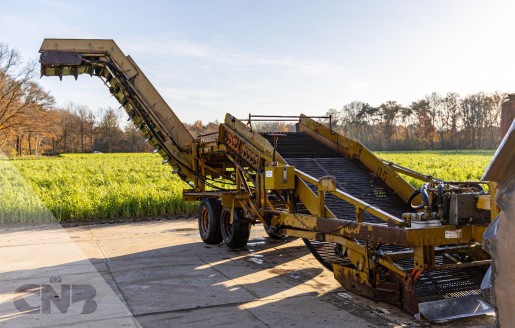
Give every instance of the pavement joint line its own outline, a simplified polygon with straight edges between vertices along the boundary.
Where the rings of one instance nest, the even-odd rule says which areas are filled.
[[[46,275],[39,276],[39,275],[24,277],[20,278],[19,276],[15,278],[10,279],[8,278],[1,278],[2,274],[4,274],[5,273],[0,273],[0,282],[7,282],[15,280],[26,279],[33,279],[48,278],[48,274]],[[106,272],[106,270],[100,271],[95,268],[95,270],[87,271],[75,272],[77,273],[63,274],[66,276],[71,276],[88,274],[92,274]],[[80,265],[59,265],[59,267],[71,267],[78,266]],[[39,268],[42,269],[46,269],[44,268]],[[26,269],[22,269],[20,270],[25,270]]]
[[[99,244],[97,239],[93,236],[90,229],[88,229],[86,230],[91,239],[95,244],[97,246],[101,253],[104,258],[104,260],[106,264],[110,261],[104,250],[100,244]]]
[[[282,300],[300,298],[306,297],[306,295],[300,294],[299,295],[295,295],[282,298],[261,298],[248,301],[233,302],[220,304],[201,306],[186,308],[170,310],[157,311],[134,314],[133,313],[134,317],[151,316],[149,315],[172,313],[188,313],[193,312],[197,310],[202,310],[206,309],[227,307],[236,306],[245,306],[245,304],[256,302],[261,302],[278,300]],[[250,310],[245,308],[248,312]],[[253,318],[255,316],[252,314]]]
[[[84,323],[88,324],[98,322],[113,320],[122,319],[126,319],[124,318],[130,319],[137,324],[138,327],[142,327],[141,326],[137,320],[136,320],[134,315],[128,315],[126,316],[122,316],[109,318],[97,319],[92,319],[85,322]],[[52,325],[36,326],[31,326],[31,328],[55,328],[70,327],[70,324],[60,324],[56,325]],[[77,323],[75,323],[71,325],[81,324],[81,322]],[[123,324],[119,325],[123,327]]]
[[[127,254],[132,257],[131,258],[131,263],[133,259],[134,260],[148,259],[148,255],[141,255]],[[172,255],[164,254],[162,255],[152,254],[152,257],[155,258],[162,258],[173,257],[177,257],[176,255]],[[108,260],[112,263],[127,261],[129,261],[129,260],[124,259],[120,260],[121,259],[115,260],[110,260],[112,259]],[[144,252],[146,251],[141,251]],[[128,255],[123,255],[126,256]]]
[[[130,306],[128,299],[123,291],[120,287],[118,282],[113,274],[110,269],[109,264],[110,263],[106,262],[105,263],[107,267],[106,275],[109,275],[113,282],[119,294],[115,291],[114,292],[118,297],[118,298],[122,300],[124,304],[131,314],[134,316],[133,310]],[[98,274],[102,275],[100,272]],[[101,277],[105,280],[103,276]],[[105,282],[109,285],[107,281]],[[109,286],[109,287],[113,288],[110,286]]]
[[[153,266],[146,266],[132,267],[121,270],[118,270],[110,268],[108,269],[111,274],[121,274],[129,272],[133,272],[134,270],[147,269],[153,269],[168,268],[172,269],[175,267],[180,267],[181,265],[174,266],[170,265],[155,265]],[[105,272],[108,270],[105,270],[101,272]]]
[[[1,245],[0,248],[18,247],[25,246],[36,246],[43,245],[54,244],[57,242],[53,241],[50,241],[46,243],[34,243],[28,244],[30,243],[22,244],[15,244],[5,245]],[[58,243],[60,244],[73,243],[80,242],[71,240],[69,241],[62,241]],[[86,240],[84,241],[88,241],[90,240]]]
[[[181,313],[190,313],[199,310],[211,309],[216,308],[220,308],[238,306],[244,305],[245,304],[250,302],[246,301],[243,301],[241,302],[234,302],[221,304],[201,306],[195,306],[197,307],[179,309],[169,310],[157,311],[135,314],[132,315],[135,317],[142,317],[162,314]]]
[[[249,309],[244,305],[246,304],[242,304],[242,306],[245,310],[248,313],[255,319],[260,322],[264,325],[269,328],[271,328],[271,326],[266,323],[258,317]]]
[[[115,292],[116,295],[120,295],[122,297],[118,297],[122,300],[126,307],[132,315],[134,315],[133,311],[128,302],[128,299],[123,291],[120,287],[118,282],[113,274],[113,273],[109,264],[110,261],[105,252],[101,246],[98,242],[98,241],[91,233],[90,229],[87,229],[88,234],[92,240],[99,249],[101,253],[104,258],[104,263],[107,269],[105,274],[109,275],[117,289],[119,293],[119,294]],[[106,280],[105,279],[99,271],[94,267],[98,274],[100,274],[104,280]]]

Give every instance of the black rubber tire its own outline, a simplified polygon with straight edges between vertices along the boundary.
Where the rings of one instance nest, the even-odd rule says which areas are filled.
[[[249,239],[250,235],[251,226],[249,222],[242,222],[239,220],[244,219],[243,214],[241,208],[235,209],[234,214],[234,219],[232,224],[230,223],[231,209],[227,208],[224,208],[221,213],[220,220],[220,230],[222,238],[226,245],[231,249],[240,249],[244,247],[247,243]]]
[[[205,243],[210,244],[220,244],[223,240],[220,227],[221,203],[218,199],[212,198],[206,198],[201,201],[199,209],[198,219],[199,233],[201,238]]]
[[[267,234],[270,238],[280,240],[284,238],[285,238],[285,236],[280,234],[276,232],[275,231],[274,227],[272,227],[264,225],[264,229]]]
[[[266,223],[263,223],[263,226],[266,233],[270,238],[279,240],[284,238],[285,236],[286,235],[281,235],[278,231],[278,229],[272,226],[268,225],[271,221],[272,219],[272,215],[269,211],[264,214],[264,218]]]

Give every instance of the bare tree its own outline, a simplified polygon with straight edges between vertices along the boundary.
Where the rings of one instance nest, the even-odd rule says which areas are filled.
[[[467,147],[474,149],[483,147],[483,133],[485,129],[488,113],[492,107],[492,99],[483,92],[473,94],[469,95],[462,100],[461,106],[463,118],[465,138],[466,144],[471,146]]]
[[[394,137],[398,115],[399,115],[402,109],[401,105],[395,101],[387,101],[379,106],[379,110],[381,118],[381,122],[383,133],[384,138],[386,142],[386,147],[388,148],[391,146],[393,137]]]
[[[36,63],[32,62],[24,65],[17,50],[10,49],[4,44],[0,43],[0,131],[9,129],[23,124],[18,118],[22,113],[39,108],[49,108],[54,102],[53,98],[47,93],[43,91],[39,85],[31,81],[34,76]]]
[[[441,121],[442,125],[440,129],[440,140],[442,149],[455,147],[455,138],[458,130],[460,111],[460,99],[458,93],[449,92],[442,100],[441,104],[442,106],[441,117]]]
[[[78,151],[83,153],[92,150],[93,139],[93,135],[92,131],[94,130],[95,118],[93,113],[87,106],[81,105],[77,105],[73,103],[68,103],[66,110],[73,115],[72,116],[74,122],[74,126],[75,130],[72,132],[79,135],[76,138],[79,144]]]
[[[419,143],[422,148],[427,148],[431,142],[431,140],[433,137],[435,129],[434,128],[433,121],[431,118],[430,103],[426,99],[422,99],[411,103],[411,107],[414,114],[417,118],[417,132]]]
[[[122,138],[123,133],[119,125],[119,117],[115,109],[111,108],[106,108],[108,109],[102,110],[102,116],[98,127],[97,128],[98,132],[95,144],[100,150],[108,152],[112,152],[115,150],[119,151],[123,149],[122,145],[120,145]]]
[[[438,130],[442,129],[442,106],[443,100],[441,96],[436,92],[432,92],[431,94],[425,97],[425,99],[429,105],[427,108],[427,118],[430,125],[431,134],[429,138],[430,145],[431,149],[435,149],[435,144],[438,140],[437,133]]]
[[[408,150],[413,149],[417,147],[416,133],[417,133],[416,121],[416,117],[415,112],[411,105],[407,107],[403,107],[400,112],[400,122],[399,124],[403,132],[403,144],[402,148]]]

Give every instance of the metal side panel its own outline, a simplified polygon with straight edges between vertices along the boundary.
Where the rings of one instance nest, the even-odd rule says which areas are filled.
[[[258,132],[252,130],[248,127],[242,122],[230,114],[226,113],[224,122],[226,126],[246,142],[254,147],[258,151],[262,154],[260,156],[264,158],[271,163],[273,151],[273,141],[267,139]],[[276,153],[276,161],[280,163],[284,164],[286,163],[283,157],[278,153]]]

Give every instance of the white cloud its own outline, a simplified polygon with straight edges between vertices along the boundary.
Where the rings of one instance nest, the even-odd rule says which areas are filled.
[[[160,57],[196,59],[202,62],[220,65],[221,64],[226,65],[229,70],[239,71],[249,69],[266,69],[283,70],[290,75],[300,75],[308,77],[318,77],[343,71],[343,67],[324,61],[299,59],[292,56],[273,57],[268,55],[256,54],[243,51],[223,44],[219,42],[215,43],[202,43],[179,37],[174,35],[174,36],[165,37],[161,36],[150,39],[133,39],[126,44],[130,44],[130,51],[138,54],[138,56],[153,58]]]
[[[177,100],[190,99],[194,98],[197,99],[204,99],[220,98],[226,95],[222,92],[210,90],[198,89],[194,89],[174,88],[168,87],[170,88],[165,88],[161,90],[165,94],[169,94],[173,95],[173,98]]]

